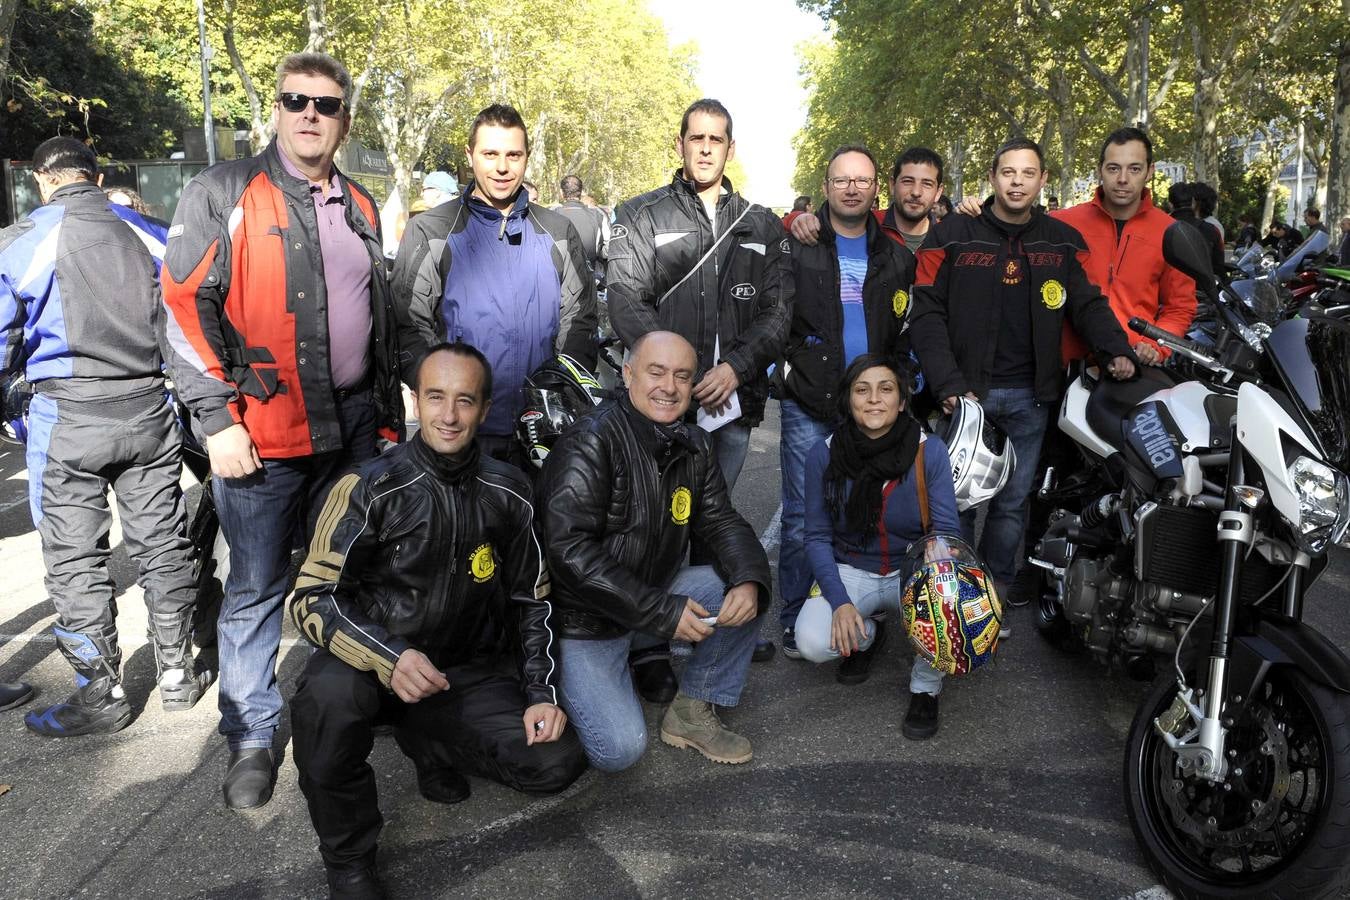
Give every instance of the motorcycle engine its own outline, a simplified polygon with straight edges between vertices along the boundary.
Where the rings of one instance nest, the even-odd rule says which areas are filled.
[[[1116,634],[1121,624],[1121,614],[1132,598],[1134,580],[1113,574],[1108,565],[1109,561],[1091,556],[1077,556],[1067,568],[1063,584],[1062,607],[1066,618],[1089,650],[1102,660],[1108,659],[1117,640]]]

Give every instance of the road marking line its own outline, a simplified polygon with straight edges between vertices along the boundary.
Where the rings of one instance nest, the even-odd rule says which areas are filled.
[[[782,505],[780,504],[760,537],[760,542],[766,553],[778,546],[781,538],[781,529]]]
[[[56,637],[46,630],[39,632],[26,632],[14,634],[0,634],[0,644],[6,644],[11,642],[24,643],[56,643]],[[119,647],[124,648],[146,646],[150,642],[143,638],[133,638],[129,639],[119,637]],[[298,646],[312,646],[308,640],[296,638],[282,638],[279,646],[286,648]]]

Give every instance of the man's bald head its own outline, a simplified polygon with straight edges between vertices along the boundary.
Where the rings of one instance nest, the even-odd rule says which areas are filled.
[[[669,424],[680,420],[688,409],[697,365],[697,355],[692,344],[678,334],[666,331],[648,332],[633,343],[624,371],[631,403],[637,411],[656,423]]]

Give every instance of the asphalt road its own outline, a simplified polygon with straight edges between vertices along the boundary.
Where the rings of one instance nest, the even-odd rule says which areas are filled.
[[[901,737],[910,651],[893,640],[867,683],[849,689],[835,683],[832,670],[782,658],[755,666],[743,704],[724,718],[754,742],[755,761],[743,767],[719,766],[654,741],[642,763],[616,777],[590,772],[560,797],[533,800],[476,779],[470,801],[448,809],[419,797],[412,767],[390,739],[378,739],[373,755],[386,823],[380,852],[383,878],[394,897],[539,897],[1165,897],[1132,839],[1121,796],[1122,750],[1134,708],[1148,687],[1053,651],[1033,633],[1028,608],[1010,612],[1015,632],[992,668],[947,685],[938,737],[918,744]],[[191,712],[165,715],[152,692],[155,666],[144,637],[145,612],[130,563],[115,551],[127,689],[138,717],[118,735],[57,740],[27,734],[19,711],[1,712],[0,815],[0,897],[324,897],[322,866],[292,762],[283,761],[273,802],[258,812],[225,810],[218,789],[228,752],[216,732],[215,690]],[[0,456],[0,680],[28,679],[49,703],[68,693],[70,670],[47,635],[53,612],[45,597],[37,538],[29,525],[22,458],[11,450]],[[735,500],[775,552],[778,473],[775,420],[756,432]],[[1350,595],[1350,565],[1342,554],[1310,596],[1309,618],[1342,646],[1350,645],[1344,606]],[[279,669],[288,698],[308,650],[289,629]]]

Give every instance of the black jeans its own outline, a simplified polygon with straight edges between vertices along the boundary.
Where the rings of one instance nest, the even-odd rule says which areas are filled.
[[[574,730],[569,726],[558,741],[526,746],[523,717],[527,703],[512,663],[479,662],[448,668],[449,690],[409,705],[381,686],[374,674],[357,670],[321,649],[313,654],[301,676],[291,706],[295,761],[325,864],[332,869],[358,869],[373,863],[382,820],[377,801],[376,780],[367,759],[372,747],[374,724],[393,723],[400,748],[421,768],[443,766],[496,781],[529,794],[551,794],[564,790],[586,770],[586,758]]]

